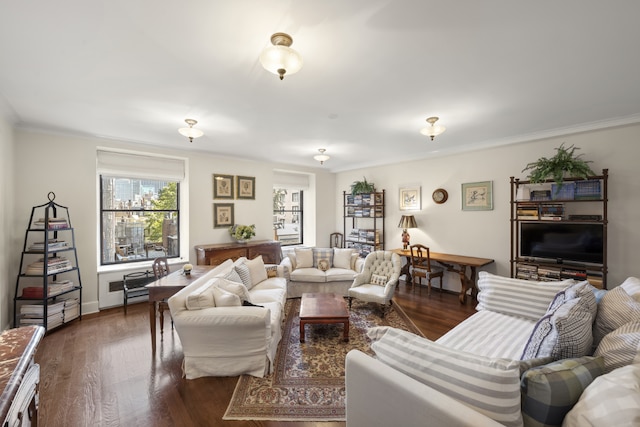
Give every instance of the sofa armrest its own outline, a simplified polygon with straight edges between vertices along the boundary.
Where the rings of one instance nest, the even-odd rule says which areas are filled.
[[[422,427],[426,425],[433,427],[465,426],[484,427],[499,427],[501,424],[426,385],[419,382],[390,367],[358,350],[351,350],[346,357],[346,422],[349,427],[366,427],[374,425],[397,425],[400,419],[402,427]]]
[[[358,273],[361,273],[364,266],[364,261],[365,259],[361,257],[358,257],[355,262],[354,270]]]
[[[288,282],[290,279],[290,274],[293,270],[293,266],[291,260],[288,256],[285,256],[280,263],[279,266],[283,268],[283,272],[284,276],[287,280]]]

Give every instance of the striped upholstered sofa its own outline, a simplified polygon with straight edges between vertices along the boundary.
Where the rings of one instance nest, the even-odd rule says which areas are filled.
[[[478,283],[479,290],[477,312],[435,342],[394,328],[378,327],[368,331],[374,358],[354,349],[348,354],[346,363],[347,425],[353,427],[372,425],[391,425],[401,421],[403,426],[525,426],[640,425],[640,279],[630,277],[624,283],[610,291],[597,290],[585,282],[568,281],[539,283],[506,278],[481,271]]]

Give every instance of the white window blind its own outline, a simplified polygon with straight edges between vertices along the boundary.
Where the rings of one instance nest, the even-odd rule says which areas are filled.
[[[177,158],[158,156],[142,153],[130,153],[102,150],[97,150],[97,170],[99,174],[116,176],[157,179],[169,179],[179,181],[185,179],[185,160]]]

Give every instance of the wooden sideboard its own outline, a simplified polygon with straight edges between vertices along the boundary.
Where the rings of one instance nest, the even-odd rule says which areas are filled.
[[[249,260],[261,255],[265,264],[279,264],[281,260],[281,253],[280,242],[276,241],[262,240],[257,241],[250,241],[246,243],[224,243],[195,246],[197,258],[197,265],[218,265],[229,259],[235,260],[241,257],[245,257]]]

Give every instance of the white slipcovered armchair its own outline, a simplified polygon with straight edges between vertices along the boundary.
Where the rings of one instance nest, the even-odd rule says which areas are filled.
[[[348,292],[350,308],[353,298],[356,298],[368,302],[379,303],[383,305],[383,317],[387,308],[391,303],[401,270],[401,260],[398,254],[388,251],[376,251],[369,254],[365,259],[363,268],[361,272],[355,276],[354,281]]]

